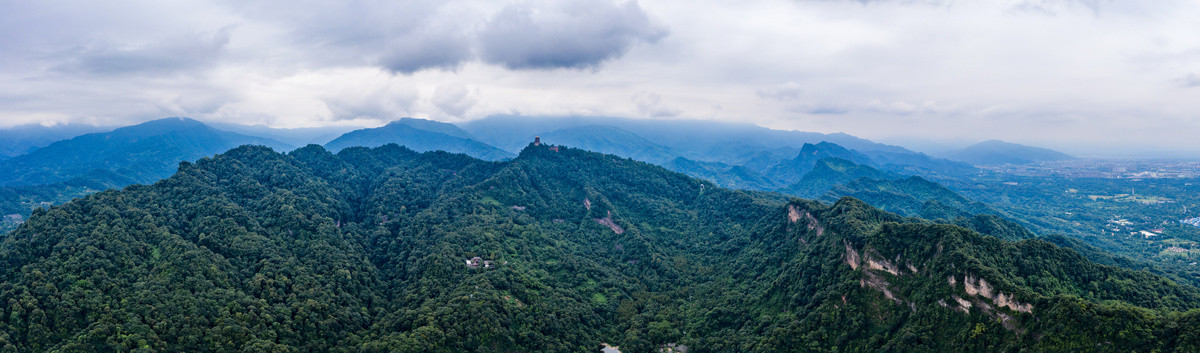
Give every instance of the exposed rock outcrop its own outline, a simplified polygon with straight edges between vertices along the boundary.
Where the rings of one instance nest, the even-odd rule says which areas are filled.
[[[622,227],[614,222],[612,218],[611,212],[610,210],[605,218],[598,218],[594,220],[599,223],[608,227],[617,234],[622,234],[626,231]]]

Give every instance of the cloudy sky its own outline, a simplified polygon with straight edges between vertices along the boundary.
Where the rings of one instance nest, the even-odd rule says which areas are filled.
[[[1013,0],[901,0],[415,1],[0,1],[0,127],[34,123],[126,124],[170,116],[286,127],[337,125],[374,126],[405,115],[454,122],[496,114],[579,115],[743,121],[781,129],[846,133],[886,141],[926,140],[960,142],[997,138],[1085,152],[1089,149],[1151,149],[1200,151],[1200,53],[1200,1]]]

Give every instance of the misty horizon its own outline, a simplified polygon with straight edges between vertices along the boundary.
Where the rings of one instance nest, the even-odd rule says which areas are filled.
[[[927,154],[936,157],[944,157],[948,153],[988,141],[1000,141],[1060,151],[1083,159],[1127,159],[1200,160],[1200,150],[1173,150],[1157,148],[1150,146],[1134,146],[1119,144],[1111,144],[1102,146],[1090,145],[1074,145],[1007,140],[996,138],[986,138],[978,140],[963,138],[939,138],[883,137],[869,140],[880,143],[902,147],[915,152]],[[29,124],[0,128],[0,131],[17,131],[41,128],[49,129],[60,128],[78,128],[88,132],[102,132],[151,121],[175,118],[192,119],[219,128],[249,129],[244,131],[264,133],[271,130],[288,133],[296,133],[302,136],[321,137],[330,140],[337,136],[350,131],[375,128],[405,119],[431,120],[413,117],[400,117],[390,120],[381,120],[379,124],[363,125],[336,125],[309,127],[273,127],[261,124],[242,124],[183,117],[163,117],[134,122],[127,125],[100,125],[84,123],[57,123]],[[475,119],[448,123],[457,125],[494,118],[514,118],[535,120],[576,120],[591,121],[602,124],[616,120],[627,120],[704,121],[698,119],[680,118],[658,119],[646,119],[604,116],[539,116],[495,115]],[[860,138],[865,137],[842,131],[826,132],[816,131],[776,129],[748,122],[726,121],[708,121],[714,123],[728,123],[741,124],[781,131],[806,132],[826,134],[843,134]]]

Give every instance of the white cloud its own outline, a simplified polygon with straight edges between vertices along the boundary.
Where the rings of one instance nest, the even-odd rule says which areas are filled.
[[[569,2],[518,3],[506,7],[489,20],[480,34],[481,56],[485,61],[513,69],[582,68],[596,67],[605,61],[623,55],[634,45],[640,42],[654,43],[667,35],[667,30],[653,22],[636,1],[615,4],[605,0],[584,0]]]
[[[443,84],[436,87],[430,101],[443,112],[452,117],[461,117],[479,101],[479,94],[478,89],[474,89],[461,84]]]
[[[658,118],[679,116],[683,111],[663,102],[661,95],[656,93],[642,92],[632,96],[632,101],[636,104],[639,114],[644,117],[649,117]]]
[[[748,121],[779,128],[849,133],[870,138],[940,136],[981,139],[1000,138],[1068,143],[1152,143],[1196,150],[1191,138],[1200,132],[1196,91],[1200,69],[1200,2],[1177,0],[1142,2],[1089,0],[873,0],[625,1],[621,0],[529,1],[356,1],[348,4],[316,1],[210,1],[94,3],[83,1],[47,3],[0,0],[6,20],[0,22],[0,126],[39,122],[123,124],[164,116],[185,115],[203,119],[294,127],[328,124],[379,124],[404,115],[456,121],[501,113],[693,118]]]
[[[802,86],[800,84],[793,82],[786,82],[788,83],[757,89],[756,94],[760,97],[765,99],[780,100],[793,100],[799,98],[803,92]]]

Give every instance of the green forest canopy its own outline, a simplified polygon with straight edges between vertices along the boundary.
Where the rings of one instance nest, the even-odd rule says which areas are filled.
[[[394,144],[376,148],[348,148],[335,155],[316,145],[281,154],[264,147],[245,146],[180,166],[178,174],[153,184],[106,191],[40,211],[0,242],[0,351],[242,351],[445,352],[592,351],[609,342],[627,352],[649,352],[672,342],[696,351],[1012,351],[1023,350],[1132,351],[1197,351],[1200,291],[1152,274],[1096,264],[1073,252],[1037,238],[1010,242],[963,228],[885,213],[849,197],[828,205],[771,194],[727,190],[650,164],[570,148],[530,145],[513,161],[489,162],[444,152],[417,153]],[[1026,234],[978,219],[959,223],[979,230]]]

